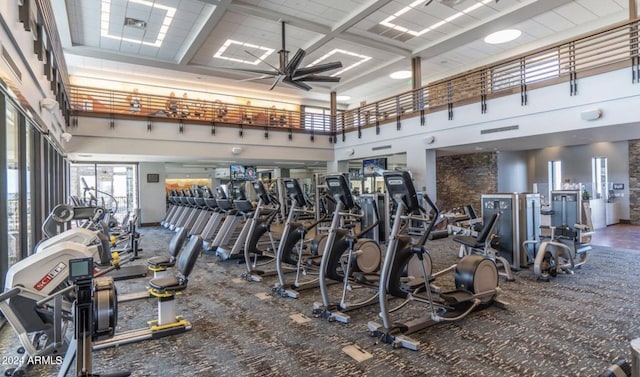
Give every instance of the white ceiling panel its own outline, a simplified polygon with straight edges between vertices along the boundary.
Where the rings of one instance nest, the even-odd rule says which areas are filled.
[[[570,3],[563,6],[559,7],[555,10],[556,13],[570,21],[574,24],[583,24],[595,20],[598,16],[584,7],[579,4],[574,2],[575,3]]]
[[[64,49],[72,56],[80,56],[88,52],[94,72],[103,66],[112,71],[124,66],[123,77],[133,72],[144,73],[143,77],[153,77],[156,70],[159,82],[165,80],[168,71],[175,72],[175,78],[187,83],[197,77],[209,82],[233,81],[237,90],[261,88],[268,90],[271,80],[260,83],[248,83],[237,80],[255,77],[253,73],[240,73],[232,69],[241,68],[272,70],[269,66],[247,53],[263,56],[267,48],[274,51],[264,60],[274,66],[279,66],[278,51],[281,47],[281,21],[286,21],[286,46],[291,56],[301,47],[307,54],[300,66],[305,66],[335,49],[372,57],[368,61],[349,71],[342,73],[340,82],[317,84],[308,92],[278,86],[270,93],[281,93],[289,99],[296,92],[302,102],[306,99],[326,101],[331,90],[352,95],[355,105],[362,99],[369,100],[379,92],[389,94],[389,88],[405,88],[406,83],[390,82],[387,75],[394,70],[410,68],[412,56],[423,56],[423,83],[432,78],[457,73],[539,47],[541,41],[548,43],[607,25],[604,20],[615,22],[625,19],[629,0],[465,0],[452,8],[437,0],[425,7],[426,0],[415,4],[413,0],[241,0],[226,1],[208,0],[156,0],[144,4],[137,0],[112,0],[108,23],[109,37],[100,34],[102,0],[65,0],[68,38],[72,43]],[[517,40],[501,45],[488,45],[481,40],[487,33],[503,27],[516,27],[524,33]],[[337,52],[325,61],[340,60],[345,67],[359,60],[352,55]],[[232,60],[214,58],[215,53],[229,40],[247,44],[229,43],[222,55],[227,58],[257,62],[252,65]],[[68,62],[69,72],[87,72],[82,60],[75,57]],[[145,22],[147,27],[140,29],[125,25],[125,16]],[[417,36],[402,32],[403,28],[417,32],[439,24],[436,28]],[[379,24],[390,17],[395,30]],[[176,9],[173,18],[166,18],[171,12],[168,7]],[[169,21],[170,25],[165,35],[162,25]],[[412,4],[413,8],[402,14],[397,13]],[[467,12],[451,20],[460,11]]]
[[[625,7],[620,6],[619,4],[612,0],[581,0],[576,2],[584,7],[594,14],[601,17],[621,11],[628,8],[628,0]]]
[[[534,16],[533,20],[557,32],[566,30],[577,25],[555,12],[549,12],[535,17]]]

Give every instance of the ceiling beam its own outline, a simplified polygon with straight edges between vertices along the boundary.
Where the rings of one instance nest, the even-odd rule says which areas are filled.
[[[411,50],[406,48],[401,42],[389,39],[388,42],[382,42],[368,37],[347,32],[351,28],[377,11],[384,6],[392,2],[392,0],[377,0],[371,3],[350,14],[337,24],[319,40],[308,46],[308,52],[315,51],[330,41],[335,38],[346,40],[357,44],[361,44],[373,48],[403,56],[411,56]]]
[[[205,2],[216,6],[215,10],[204,23],[203,27],[198,32],[192,42],[183,46],[177,54],[178,58],[177,61],[179,65],[185,65],[189,64],[196,54],[203,46],[212,32],[224,16],[227,11],[227,9],[232,0],[224,0],[220,1],[208,0],[203,2]]]
[[[353,17],[358,18],[353,20],[349,18],[339,24],[333,28],[305,19],[288,15],[283,19],[282,13],[263,8],[240,1],[235,1],[226,8],[230,11],[259,18],[269,19],[275,21],[284,21],[289,25],[324,35],[321,38],[305,47],[305,51],[309,54],[318,49],[330,41],[335,38],[339,38],[369,47],[381,50],[386,52],[404,56],[408,56],[412,53],[409,49],[402,47],[402,44],[396,41],[391,41],[388,43],[375,40],[367,37],[344,32],[349,28],[392,0],[377,0],[373,5],[365,7],[362,11],[358,11]]]

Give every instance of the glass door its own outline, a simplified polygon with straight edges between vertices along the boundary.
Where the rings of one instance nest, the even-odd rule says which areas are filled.
[[[112,212],[118,221],[122,220],[126,215],[138,207],[138,189],[137,164],[70,164],[70,195],[87,204],[99,205]]]

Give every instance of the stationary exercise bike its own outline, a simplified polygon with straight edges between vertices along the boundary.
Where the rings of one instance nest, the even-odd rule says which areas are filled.
[[[431,273],[431,254],[424,246],[439,215],[439,211],[428,195],[424,195],[424,202],[430,207],[431,211],[420,205],[415,188],[408,171],[396,171],[383,173],[387,191],[393,199],[396,209],[390,239],[382,268],[379,287],[380,316],[382,323],[372,321],[368,323],[369,334],[392,346],[418,350],[421,342],[408,336],[440,322],[456,321],[464,318],[472,312],[496,304],[505,305],[496,301],[500,291],[498,285],[498,271],[494,261],[484,256],[475,254],[464,256],[458,263],[434,274]],[[391,314],[411,303],[422,303],[427,305],[427,315],[407,321],[392,321]],[[402,231],[413,221],[421,221],[429,224],[420,238],[416,241]],[[455,290],[444,292],[432,283],[447,272],[454,272]],[[391,297],[404,299],[399,305],[391,308]],[[409,269],[410,261],[415,258],[419,259],[418,268]],[[401,280],[403,284],[397,285],[392,283]],[[429,212],[433,212],[433,216],[429,217]]]
[[[324,249],[320,265],[319,280],[322,303],[313,303],[313,316],[326,318],[330,321],[349,322],[350,318],[345,312],[364,307],[378,302],[378,295],[379,269],[382,258],[380,247],[375,241],[362,237],[373,229],[377,227],[380,221],[375,206],[373,213],[374,221],[368,226],[360,230],[357,234],[353,232],[354,222],[361,220],[364,215],[354,199],[345,176],[340,174],[332,174],[326,176],[327,189],[332,193],[336,206]],[[340,300],[331,300],[329,289],[329,281],[342,283],[342,291]],[[367,288],[373,291],[371,295],[364,294],[365,298],[352,299],[357,288]]]

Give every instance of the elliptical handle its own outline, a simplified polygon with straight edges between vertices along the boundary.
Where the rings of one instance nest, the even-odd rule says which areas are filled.
[[[428,195],[429,194],[424,193],[423,198],[434,213],[434,215],[427,228],[423,235],[419,241],[418,245],[423,246],[426,242],[435,225],[436,222],[440,215],[440,210],[433,202]]]

